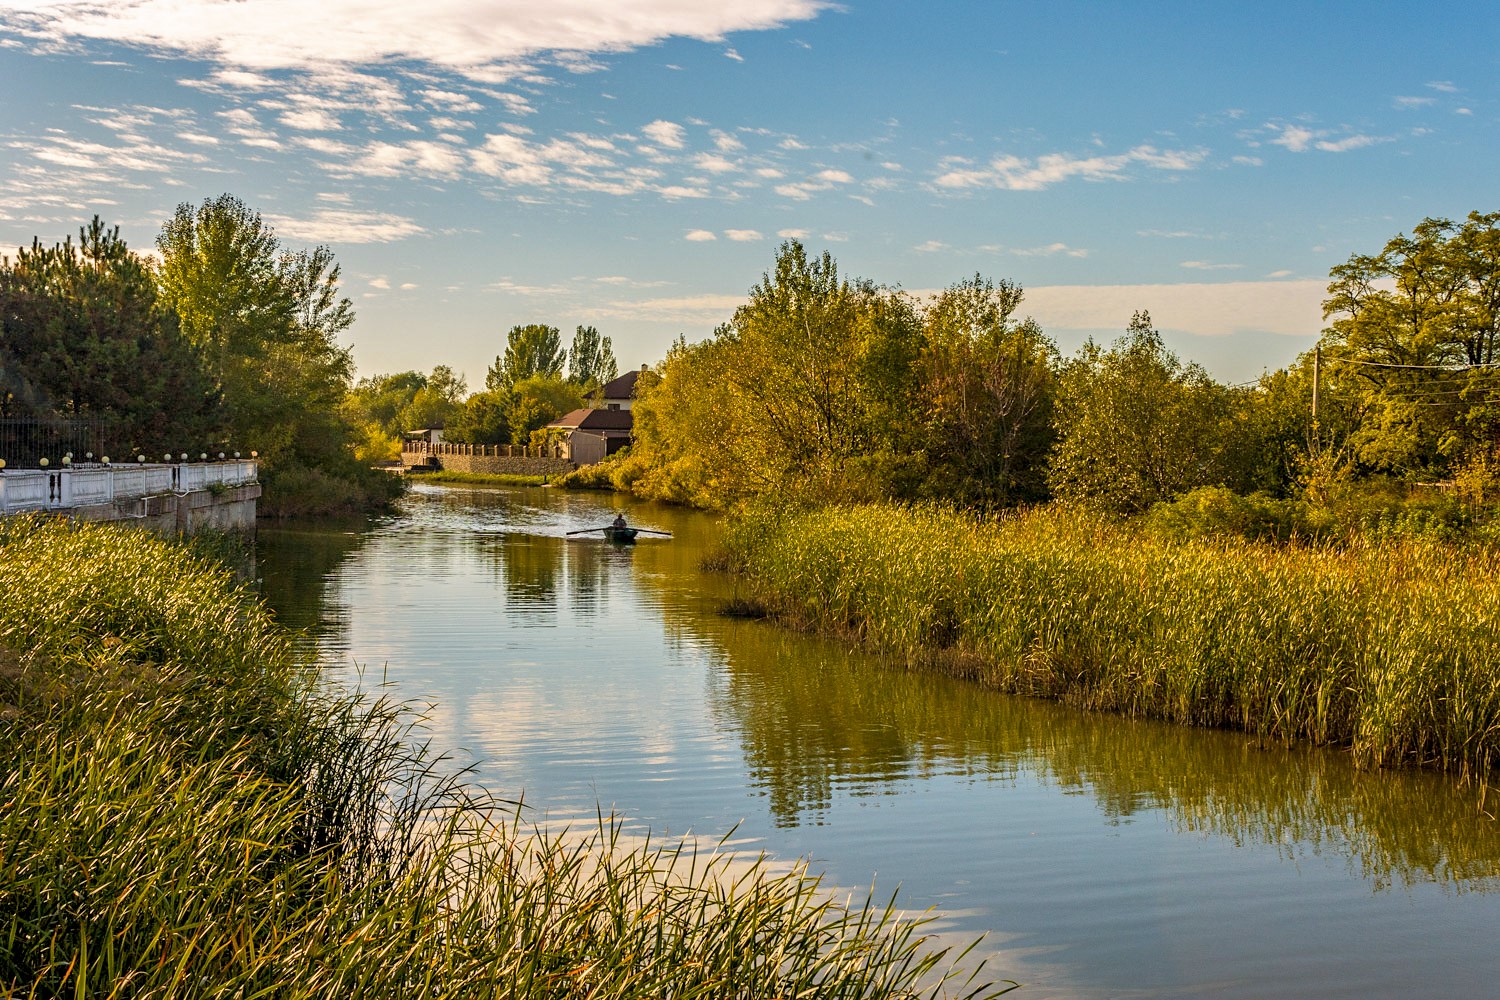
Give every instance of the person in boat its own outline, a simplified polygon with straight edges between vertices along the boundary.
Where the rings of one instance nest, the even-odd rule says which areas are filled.
[[[617,513],[611,526],[613,529],[620,530],[627,528],[627,523],[623,513]]]

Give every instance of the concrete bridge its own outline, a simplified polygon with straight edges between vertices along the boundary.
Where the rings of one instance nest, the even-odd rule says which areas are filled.
[[[0,515],[42,511],[89,521],[133,521],[165,534],[191,534],[204,529],[241,532],[254,531],[256,499],[261,495],[257,461],[236,459],[216,461],[117,464],[75,463],[56,469],[0,469]]]

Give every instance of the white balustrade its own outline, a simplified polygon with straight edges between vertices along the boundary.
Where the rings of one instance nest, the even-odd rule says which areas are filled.
[[[224,462],[68,467],[57,470],[22,470],[0,469],[0,514],[39,510],[61,509],[172,492],[182,493],[217,485],[236,486],[256,482],[259,464],[253,460],[229,460]]]
[[[0,471],[0,511],[5,513],[46,509],[49,505],[50,473],[39,470]]]

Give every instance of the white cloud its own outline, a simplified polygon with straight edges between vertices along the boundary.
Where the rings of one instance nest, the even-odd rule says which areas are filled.
[[[1266,128],[1276,132],[1275,137],[1269,140],[1272,144],[1281,146],[1291,152],[1299,153],[1314,149],[1325,152],[1337,153],[1366,147],[1379,143],[1392,141],[1390,137],[1382,137],[1359,134],[1346,135],[1340,138],[1329,138],[1336,133],[1329,130],[1314,130],[1298,125],[1267,124]]]
[[[777,236],[784,239],[805,239],[809,234],[809,230],[797,228],[778,229]]]
[[[729,229],[724,232],[725,237],[731,241],[740,242],[749,242],[758,241],[764,239],[763,234],[756,230],[750,229]]]
[[[707,293],[693,296],[661,298],[633,301],[620,300],[583,310],[584,319],[628,319],[672,325],[697,326],[711,326],[728,319],[745,300],[744,295],[727,295]]]
[[[1231,263],[1216,263],[1193,260],[1181,261],[1179,266],[1187,269],[1206,270],[1217,270],[1240,269],[1244,265]]]
[[[732,32],[768,29],[811,18],[835,5],[825,0],[740,0],[734,4],[662,3],[658,0],[552,0],[544,6],[528,0],[495,0],[478,6],[468,0],[434,0],[421,4],[376,3],[369,0],[251,0],[235,3],[200,0],[136,0],[130,3],[25,3],[22,18],[30,35],[57,43],[97,38],[145,48],[162,54],[211,60],[230,72],[245,73],[245,80],[227,78],[222,82],[234,86],[257,82],[272,70],[326,71],[340,67],[408,62],[426,63],[490,83],[530,73],[529,60],[544,54],[575,72],[597,68],[587,54],[625,51],[677,37],[719,42]]]
[[[716,154],[704,153],[698,155],[694,160],[695,165],[700,169],[713,173],[726,173],[736,171],[740,169],[738,165],[724,157]]]
[[[1428,106],[1436,103],[1436,98],[1421,96],[1396,96],[1393,102],[1394,106],[1399,109],[1407,109]]]
[[[855,180],[851,175],[844,171],[832,169],[826,169],[815,175],[817,180],[823,181],[833,184],[844,184],[851,183]]]
[[[379,289],[385,290],[390,288],[389,280],[384,277],[378,277],[369,281],[369,286]]]
[[[317,109],[308,109],[297,111],[290,111],[279,116],[280,122],[288,127],[306,131],[336,131],[343,128],[338,118],[326,111]]]
[[[745,62],[744,57],[733,48],[727,48],[724,53],[725,57],[740,63]]]
[[[1294,273],[1290,270],[1286,269],[1281,269],[1267,274],[1266,277],[1270,279],[1276,279],[1289,277]]]
[[[272,215],[266,217],[280,237],[301,241],[335,244],[372,244],[393,242],[425,233],[425,229],[413,219],[381,212],[361,212],[340,209],[322,208],[306,217],[295,217]]]
[[[920,253],[931,253],[938,252],[949,249],[949,245],[943,242],[935,240],[929,240],[913,247],[914,250]]]
[[[668,185],[658,189],[658,193],[663,197],[670,200],[683,199],[696,199],[708,197],[709,193],[705,188],[680,185]]]
[[[1292,152],[1304,152],[1318,136],[1322,134],[1300,126],[1288,125],[1280,128],[1280,134],[1269,141],[1273,144],[1282,146]]]
[[[1472,116],[1473,110],[1467,107],[1461,107],[1456,109],[1455,110],[1455,114],[1467,116]]]
[[[1292,336],[1316,335],[1322,328],[1322,302],[1326,295],[1326,279],[1309,280],[1088,286],[1043,286],[1026,288],[1022,309],[1048,330],[1124,330],[1133,311],[1147,307],[1158,327],[1209,336],[1225,336],[1244,331],[1257,331]]]
[[[428,103],[451,112],[459,113],[480,111],[485,107],[467,94],[431,88],[418,92]]]
[[[1029,248],[1013,248],[1008,251],[1011,255],[1026,257],[1043,257],[1064,256],[1074,258],[1084,258],[1088,256],[1090,251],[1086,249],[1070,247],[1060,241],[1042,246]]]
[[[1366,147],[1377,143],[1391,141],[1389,138],[1376,137],[1365,135],[1354,135],[1338,140],[1321,140],[1316,145],[1317,149],[1327,152],[1342,152]]]
[[[1193,170],[1208,157],[1207,150],[1161,150],[1144,143],[1122,154],[1078,158],[1064,153],[1044,155],[1033,160],[1011,155],[997,156],[981,167],[975,167],[962,158],[950,158],[944,161],[935,182],[938,187],[953,190],[988,188],[1016,191],[1037,191],[1074,178],[1095,181],[1128,179],[1130,167],[1138,165],[1155,170],[1177,172]]]
[[[663,120],[656,120],[642,128],[642,132],[658,145],[663,147],[675,149],[683,148],[686,143],[686,133],[681,125]]]
[[[699,229],[690,231],[684,237],[687,241],[696,242],[716,241],[717,237],[713,232],[706,230]]]
[[[1450,81],[1431,81],[1426,86],[1437,91],[1445,93],[1456,93],[1460,90],[1455,84]]]
[[[714,141],[716,148],[723,152],[731,152],[744,149],[744,143],[733,135],[719,130],[711,130],[710,134]]]

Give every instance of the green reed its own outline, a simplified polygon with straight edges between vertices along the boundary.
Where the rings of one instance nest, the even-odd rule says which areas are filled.
[[[849,634],[880,650],[946,668],[1005,690],[1190,724],[1241,728],[1271,739],[1347,745],[1365,766],[1431,765],[1488,782],[1500,760],[1500,557],[1493,548],[1410,541],[1323,546],[1279,546],[1236,540],[1169,541],[1074,511],[1046,509],[993,521],[935,508],[867,505],[740,519],[728,530],[729,561],[747,575],[768,609],[801,626]]]
[[[327,693],[295,659],[286,635],[225,571],[188,549],[133,531],[26,518],[0,522],[0,886],[0,995],[24,997],[678,997],[994,995],[1004,990],[958,967],[971,953],[943,949],[923,931],[924,921],[869,902],[840,902],[803,867],[782,870],[711,847],[627,839],[611,817],[574,832],[530,829],[520,807],[479,793],[455,767],[416,741],[411,717],[398,706]]]

